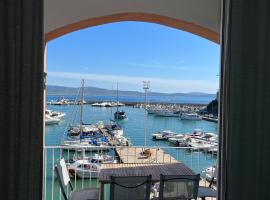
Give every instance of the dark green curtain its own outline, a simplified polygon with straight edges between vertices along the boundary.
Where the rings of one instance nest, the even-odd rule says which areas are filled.
[[[222,54],[221,87],[220,128],[221,132],[220,143],[220,155],[219,163],[220,167],[219,182],[219,200],[263,200],[270,199],[270,181],[269,177],[270,161],[270,119],[269,115],[270,111],[270,9],[270,0],[224,0],[222,4],[223,5],[222,28]]]
[[[0,167],[0,191],[1,199],[26,199],[42,199],[42,170],[43,160],[42,156],[43,136],[43,112],[43,28],[43,0],[0,0],[0,101],[0,158],[1,162]]]

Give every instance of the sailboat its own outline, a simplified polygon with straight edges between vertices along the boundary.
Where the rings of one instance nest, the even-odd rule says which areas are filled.
[[[120,112],[118,108],[119,108],[119,104],[118,93],[118,82],[117,85],[117,104],[116,108],[117,106],[117,110],[114,114],[115,121],[116,120],[128,119],[127,118],[127,114],[126,116],[125,111],[121,110]]]
[[[67,132],[67,139],[62,141],[61,141],[60,145],[63,149],[68,150],[73,150],[82,149],[92,151],[107,150],[108,148],[108,139],[101,134],[99,130],[95,125],[87,124],[83,124],[83,113],[84,91],[84,80],[82,80],[81,92],[80,111],[80,123],[79,125],[70,127],[68,131]]]

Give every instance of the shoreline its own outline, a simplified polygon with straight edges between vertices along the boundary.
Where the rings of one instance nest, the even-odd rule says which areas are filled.
[[[190,106],[206,106],[209,104],[205,103],[182,103],[166,102],[160,102],[156,101],[154,102],[149,102],[146,104],[151,105],[165,105],[163,106],[170,105],[177,105],[181,106],[185,105]],[[144,105],[145,103],[141,101],[141,102],[126,101],[122,101],[120,102],[126,105],[124,106],[131,106]],[[89,100],[85,99],[85,105],[90,105],[94,103],[111,102],[111,101],[94,100]],[[70,104],[68,105],[77,105],[73,102],[75,102],[75,100],[70,100],[69,98]],[[50,102],[46,102],[47,105],[50,105]],[[60,105],[58,106],[62,106],[64,105]]]

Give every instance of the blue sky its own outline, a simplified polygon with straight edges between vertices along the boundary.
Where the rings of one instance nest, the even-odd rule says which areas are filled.
[[[149,80],[151,86],[150,90],[158,92],[201,92],[214,93],[218,90],[219,56],[220,51],[218,45],[210,41],[186,32],[160,25],[151,23],[137,22],[118,22],[89,28],[71,33],[49,42],[47,45],[47,85],[55,85],[76,87],[80,86],[81,80],[84,77],[87,86],[91,86],[111,89],[113,84],[119,81],[119,90],[131,90],[142,91],[142,80]]]

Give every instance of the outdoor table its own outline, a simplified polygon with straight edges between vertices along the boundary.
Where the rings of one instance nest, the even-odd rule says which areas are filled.
[[[153,183],[161,181],[160,180],[160,174],[167,175],[195,175],[195,173],[188,167],[184,164],[183,163],[161,164],[144,164],[140,163],[132,164],[125,164],[121,163],[119,164],[115,164],[109,163],[111,164],[102,164],[99,176],[100,188],[100,196],[101,200],[105,199],[104,198],[104,185],[106,184],[110,184],[111,179],[109,178],[112,176],[145,176],[152,175],[152,181]]]

